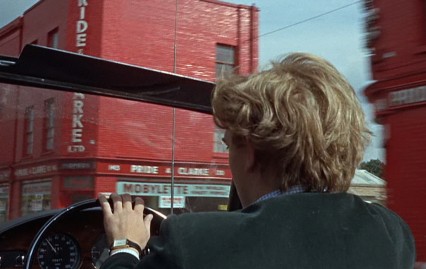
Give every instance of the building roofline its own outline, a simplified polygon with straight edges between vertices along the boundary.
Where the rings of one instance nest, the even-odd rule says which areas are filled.
[[[23,21],[23,17],[21,16],[19,16],[12,21],[7,24],[1,28],[0,29],[0,38],[1,40],[4,36],[8,35],[14,31],[22,26]]]
[[[236,4],[223,1],[217,0],[199,0],[202,2],[207,2],[215,4],[237,8],[240,7],[247,9],[251,9],[253,8],[257,11],[259,11],[259,8],[253,3],[252,5],[248,5]]]
[[[37,6],[41,4],[41,3],[45,1],[46,0],[37,0],[39,1],[35,3],[30,7],[24,11],[23,15],[24,15],[29,12]]]

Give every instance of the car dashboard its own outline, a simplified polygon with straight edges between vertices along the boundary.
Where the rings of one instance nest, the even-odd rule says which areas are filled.
[[[100,209],[88,209],[73,214],[60,220],[53,225],[42,239],[41,243],[36,250],[32,268],[77,268],[88,269],[99,268],[103,260],[108,256],[109,250],[104,231],[102,213]],[[0,237],[0,268],[23,268],[23,263],[33,239],[44,223],[48,221],[57,211],[52,211],[39,215],[26,217],[0,227],[1,232]]]

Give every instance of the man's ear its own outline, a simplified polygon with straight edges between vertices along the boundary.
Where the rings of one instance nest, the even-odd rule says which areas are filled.
[[[246,154],[245,167],[246,171],[253,172],[256,167],[256,164],[255,149],[250,141],[247,140],[246,143],[246,147],[247,149]]]

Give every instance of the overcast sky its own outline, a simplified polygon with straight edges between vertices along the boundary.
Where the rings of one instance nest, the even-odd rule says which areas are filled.
[[[363,16],[362,1],[348,0],[228,0],[228,2],[240,4],[255,5],[260,9],[260,65],[265,66],[270,60],[275,59],[286,53],[300,51],[313,53],[325,58],[334,64],[348,79],[358,93],[369,120],[372,130],[376,135],[366,153],[365,160],[378,158],[384,160],[384,152],[381,147],[382,141],[382,128],[372,122],[373,115],[371,106],[367,102],[363,94],[363,90],[370,81],[369,63],[363,43]],[[22,14],[24,10],[32,6],[38,0],[0,0],[0,27]]]

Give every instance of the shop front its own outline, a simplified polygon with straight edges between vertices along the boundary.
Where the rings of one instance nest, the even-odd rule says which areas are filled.
[[[119,178],[117,184],[116,189],[118,194],[127,193],[135,196],[139,196],[143,197],[146,205],[165,214],[169,214],[172,207],[179,212],[190,212],[211,211],[226,210],[230,189],[230,185],[222,183],[214,184],[191,183],[187,180],[179,180],[178,184],[164,183],[157,183],[155,179],[150,178],[146,178],[136,182],[132,179],[126,178]]]
[[[21,204],[21,216],[23,216],[47,210],[51,209],[52,187],[52,178],[44,178],[44,179],[25,181],[22,183]]]
[[[15,201],[10,205],[14,205],[9,210],[9,212],[13,212],[13,215],[23,216],[54,208],[52,199],[54,199],[53,190],[55,183],[54,179],[57,174],[58,168],[57,164],[54,162],[49,162],[47,163],[40,163],[16,167],[13,174],[14,178],[13,179],[15,186],[10,192],[11,197]],[[18,198],[19,196],[19,200],[15,200]]]
[[[186,163],[177,163],[172,167],[170,163],[150,162],[121,162],[117,161],[105,162],[101,161],[97,163],[97,174],[105,174],[114,175],[112,182],[113,186],[106,186],[101,192],[106,192],[128,193],[132,195],[143,197],[146,205],[165,214],[187,212],[213,211],[226,210],[228,201],[231,181],[231,173],[227,164]]]

